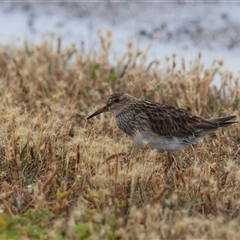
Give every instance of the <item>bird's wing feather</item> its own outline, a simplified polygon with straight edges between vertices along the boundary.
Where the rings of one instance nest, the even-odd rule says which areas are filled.
[[[216,124],[208,121],[200,117],[194,115],[187,111],[183,109],[170,106],[166,105],[163,105],[146,101],[145,104],[150,106],[144,108],[145,113],[148,117],[151,124],[152,131],[160,135],[167,136],[174,136],[178,137],[195,136],[200,135],[203,130],[212,131],[218,128]],[[151,109],[154,108],[154,112],[153,109]]]

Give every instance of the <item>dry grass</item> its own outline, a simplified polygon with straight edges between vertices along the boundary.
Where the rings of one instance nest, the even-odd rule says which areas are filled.
[[[239,117],[239,80],[231,73],[221,71],[222,62],[217,62],[208,70],[201,63],[201,53],[191,65],[182,61],[182,66],[175,66],[175,56],[146,65],[146,53],[137,50],[130,42],[125,55],[120,57],[112,64],[109,59],[110,54],[111,34],[100,38],[101,45],[100,49],[92,49],[90,53],[84,53],[84,43],[79,50],[73,45],[63,50],[59,39],[57,48],[52,46],[57,39],[37,45],[26,42],[23,47],[7,46],[0,50],[1,99],[0,104],[1,115],[0,120],[0,189],[0,237],[7,239],[47,239],[235,239],[239,238],[240,176],[240,153],[239,146],[240,138],[239,123],[217,133],[195,146],[187,148],[174,155],[176,160],[174,167],[168,168],[168,155],[151,150],[144,151],[134,146],[130,139],[119,130],[110,114],[104,114],[86,123],[85,117],[104,104],[110,93],[117,91],[125,91],[138,97],[180,106],[204,117],[215,117],[235,114]],[[210,86],[214,76],[222,81],[219,89]]]

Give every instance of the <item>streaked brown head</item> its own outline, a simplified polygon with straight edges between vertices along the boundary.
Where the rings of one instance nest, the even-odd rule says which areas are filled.
[[[87,118],[87,120],[91,118],[104,112],[110,111],[111,112],[116,116],[124,107],[126,107],[131,100],[135,99],[135,98],[128,94],[123,92],[115,92],[117,93],[113,93],[108,99],[106,105],[99,109]]]

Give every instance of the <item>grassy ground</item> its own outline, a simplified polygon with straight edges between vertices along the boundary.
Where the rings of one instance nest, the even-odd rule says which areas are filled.
[[[85,117],[104,104],[111,92],[124,91],[140,98],[153,100],[182,107],[207,118],[236,114],[239,120],[239,80],[230,72],[221,71],[223,62],[215,62],[209,70],[201,65],[201,54],[191,63],[185,63],[183,58],[181,66],[175,66],[175,56],[146,64],[146,54],[137,49],[133,43],[129,43],[126,54],[117,58],[114,64],[109,61],[111,38],[110,34],[100,38],[101,47],[88,53],[84,53],[84,42],[80,50],[73,45],[65,49],[61,49],[61,39],[56,45],[57,39],[37,45],[26,42],[23,47],[9,46],[1,47],[0,52],[1,99],[0,104],[0,212],[0,239],[185,239],[235,239],[239,238],[240,176],[240,152],[239,148],[240,136],[239,124],[234,125],[207,138],[196,146],[186,148],[173,156],[177,160],[172,167],[168,167],[169,158],[167,153],[158,153],[152,150],[142,150],[136,147],[127,136],[118,129],[112,116],[106,113],[87,122]],[[219,89],[210,86],[214,76],[222,81]]]

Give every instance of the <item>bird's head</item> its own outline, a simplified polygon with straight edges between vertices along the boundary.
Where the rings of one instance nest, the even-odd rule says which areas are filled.
[[[87,120],[97,115],[108,111],[112,112],[114,116],[118,115],[118,113],[122,111],[125,107],[129,105],[132,100],[135,99],[134,97],[126,93],[122,92],[118,92],[111,94],[106,103],[106,105],[99,109],[87,118]]]

